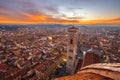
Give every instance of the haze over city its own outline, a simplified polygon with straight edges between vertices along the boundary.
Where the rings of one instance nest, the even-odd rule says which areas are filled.
[[[73,23],[73,19],[76,24],[106,24],[119,25],[120,23],[120,9],[119,11],[120,5],[120,0],[0,0],[0,24],[71,24]]]

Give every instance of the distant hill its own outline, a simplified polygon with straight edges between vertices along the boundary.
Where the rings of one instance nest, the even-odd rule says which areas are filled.
[[[32,24],[26,25],[28,24],[24,25],[20,24],[22,25],[9,25],[5,24],[7,25],[0,25],[0,31],[5,31],[3,30],[7,31],[5,30],[10,31],[18,30],[20,28],[61,28],[65,29],[73,26],[74,25],[69,25],[55,24]],[[83,29],[92,29],[105,28],[120,28],[119,26],[115,26],[113,25],[114,26],[109,25],[111,26],[105,25],[86,25],[88,26],[80,25],[75,25],[75,27]]]

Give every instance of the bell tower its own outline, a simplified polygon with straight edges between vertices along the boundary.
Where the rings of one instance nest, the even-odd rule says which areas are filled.
[[[66,72],[70,74],[74,74],[74,73],[76,69],[77,53],[78,53],[78,30],[77,32],[78,28],[72,27],[70,28],[68,28],[68,38],[67,51],[67,59],[66,68]]]

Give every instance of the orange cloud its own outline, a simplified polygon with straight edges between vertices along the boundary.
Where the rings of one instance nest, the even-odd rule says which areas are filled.
[[[53,18],[50,16],[44,15],[42,14],[38,15],[24,14],[27,18],[26,20],[13,19],[5,17],[6,16],[0,16],[0,24],[49,24],[47,23],[52,24],[56,24],[54,23],[61,24],[71,24],[74,22],[72,20],[59,18]],[[82,20],[78,21],[79,20],[75,20],[75,24],[109,24],[120,25],[120,20],[118,17],[117,19],[103,20],[84,20],[86,21]]]
[[[46,17],[48,17],[42,14],[36,15],[35,15],[24,13],[23,14],[28,18],[28,22],[30,19],[30,21],[37,22],[42,21],[46,21]]]
[[[108,20],[102,19],[104,20],[88,20],[79,22],[78,24],[105,24],[116,25],[120,25],[120,19],[112,19]]]

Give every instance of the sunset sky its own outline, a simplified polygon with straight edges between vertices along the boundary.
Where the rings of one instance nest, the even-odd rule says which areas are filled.
[[[74,22],[77,24],[105,24],[120,25],[120,0],[0,0],[0,24],[72,24],[74,18]]]

